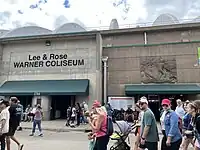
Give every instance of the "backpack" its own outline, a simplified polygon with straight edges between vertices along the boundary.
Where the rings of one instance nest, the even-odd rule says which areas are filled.
[[[112,119],[112,116],[111,118],[108,114],[107,117],[107,122],[106,129],[108,130],[104,131],[101,129],[100,130],[105,133],[107,134],[105,135],[111,136],[113,134],[114,130]]]
[[[196,122],[194,122],[194,133],[195,137],[198,141],[199,143],[200,141],[200,132],[199,134],[196,128]],[[196,120],[197,122],[197,119],[200,119],[200,116],[197,116]]]
[[[181,133],[182,133],[183,123],[181,118],[179,116],[178,121],[178,126]]]
[[[112,119],[112,117],[108,115],[107,116],[107,130],[106,135],[111,136],[113,134],[114,130]]]

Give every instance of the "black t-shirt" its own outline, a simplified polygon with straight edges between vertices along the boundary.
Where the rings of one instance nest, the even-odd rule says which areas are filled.
[[[10,117],[9,124],[10,126],[14,126],[18,124],[17,110],[18,105],[16,104],[11,104],[10,109],[9,107]]]
[[[200,134],[200,114],[198,114],[195,116],[195,120],[194,120],[197,132]]]

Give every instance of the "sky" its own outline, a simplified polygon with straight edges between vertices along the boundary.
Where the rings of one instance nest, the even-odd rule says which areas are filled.
[[[31,25],[35,25],[43,27],[49,29],[53,30],[66,23],[73,22],[77,23],[89,29],[94,29],[100,27],[108,27],[112,19],[117,19],[120,26],[126,26],[130,24],[143,23],[153,22],[160,14],[167,13],[171,14],[175,16],[180,20],[185,19],[192,19],[200,16],[200,0],[136,0],[0,0],[0,29],[13,29],[13,28]]]

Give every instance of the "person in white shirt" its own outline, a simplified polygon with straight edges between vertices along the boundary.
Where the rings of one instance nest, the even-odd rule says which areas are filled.
[[[75,105],[73,108],[72,106],[71,119],[71,125],[69,126],[74,127],[75,125],[74,124],[76,117],[76,110]]]
[[[89,110],[88,108],[88,104],[87,106],[86,102],[83,102],[84,112],[85,110],[85,112]]]
[[[0,107],[1,111],[0,116],[0,138],[1,146],[1,150],[5,150],[5,139],[6,135],[9,131],[9,124],[10,114],[8,109],[9,103],[10,102],[2,99],[0,102]]]
[[[177,102],[177,106],[175,110],[176,113],[182,120],[185,114],[185,110],[184,110],[182,101],[179,99],[175,102]]]

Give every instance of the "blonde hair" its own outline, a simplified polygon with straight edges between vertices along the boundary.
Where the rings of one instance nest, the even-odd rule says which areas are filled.
[[[96,110],[97,113],[101,115],[105,114],[106,113],[107,113],[104,108],[100,107],[97,107]]]

